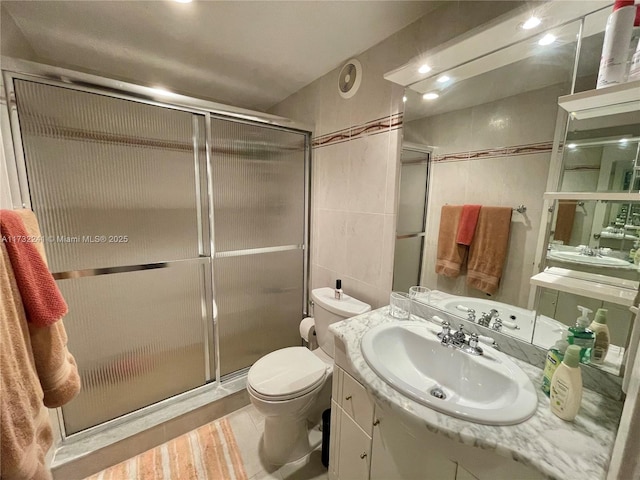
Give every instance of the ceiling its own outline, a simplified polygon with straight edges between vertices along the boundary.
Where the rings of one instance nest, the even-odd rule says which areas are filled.
[[[195,1],[186,4],[168,0],[144,1],[2,1],[2,15],[8,15],[36,55],[38,61],[117,78],[250,109],[266,110],[313,81],[434,9],[443,2],[409,1]]]

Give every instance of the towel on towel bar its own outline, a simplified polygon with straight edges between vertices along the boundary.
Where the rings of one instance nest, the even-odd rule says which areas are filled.
[[[18,286],[7,248],[8,242],[0,242],[0,365],[0,383],[2,387],[0,398],[0,444],[2,455],[0,466],[0,479],[13,479],[49,480],[52,476],[45,462],[46,454],[52,444],[53,438],[47,407],[56,408],[70,401],[80,391],[80,380],[75,361],[67,349],[67,337],[61,320],[42,328],[27,320],[21,292]],[[21,210],[16,213],[22,218],[29,236],[36,238],[41,236],[36,219],[31,211]],[[32,243],[35,248],[46,268],[46,260],[42,243]],[[6,211],[0,210],[0,216],[5,217]]]
[[[458,206],[444,205],[441,210],[441,216],[437,250],[436,273],[454,278],[459,275],[466,256],[467,247],[456,242],[459,221],[462,211],[462,206]]]
[[[40,238],[33,237],[28,234],[21,214],[8,210],[0,210],[0,232],[8,253],[27,317],[27,320],[35,326],[42,327],[52,325],[67,313],[67,305],[35,244],[42,243]]]
[[[476,228],[481,205],[463,205],[462,211],[458,227],[456,242],[461,245],[470,246],[473,240]]]
[[[507,255],[512,212],[512,207],[487,207],[483,206],[480,210],[475,236],[469,250],[469,255],[467,277],[467,284],[481,291],[492,295],[497,291],[500,281],[505,261]]]

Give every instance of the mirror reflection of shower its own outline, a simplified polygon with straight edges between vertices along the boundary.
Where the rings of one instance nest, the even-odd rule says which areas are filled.
[[[427,146],[408,142],[404,142],[402,147],[398,213],[396,231],[395,254],[393,280],[393,290],[407,292],[411,286],[420,284],[423,251],[425,236],[429,170],[429,161],[431,149]]]

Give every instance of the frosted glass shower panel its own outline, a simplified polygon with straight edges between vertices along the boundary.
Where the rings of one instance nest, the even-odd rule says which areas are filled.
[[[415,233],[424,231],[426,194],[428,175],[428,166],[426,162],[424,163],[403,163],[401,167],[401,171],[400,194],[398,216],[396,231],[400,233]]]
[[[57,272],[182,260],[199,256],[202,250],[202,224],[206,219],[198,199],[199,171],[204,171],[204,155],[198,153],[197,143],[202,141],[204,130],[203,117],[186,112],[107,96],[21,80],[14,80],[15,90],[33,209],[37,213],[43,234],[53,238],[45,244],[52,271]]]
[[[221,376],[249,366],[261,357],[270,352],[281,348],[301,344],[297,326],[302,319],[303,303],[303,249],[287,251],[216,258],[214,265],[216,288],[217,293],[216,298],[219,313],[220,357]]]
[[[305,137],[300,133],[213,118],[212,123],[212,162],[216,251],[220,252],[288,245],[303,245],[304,239]]]
[[[210,268],[208,259],[172,263],[165,268],[81,278],[60,280],[58,284],[69,306],[69,312],[65,319],[69,341],[68,345],[77,362],[82,382],[80,395],[63,408],[66,433],[71,434],[115,418],[199,386],[205,384],[205,335],[203,303],[206,269]]]

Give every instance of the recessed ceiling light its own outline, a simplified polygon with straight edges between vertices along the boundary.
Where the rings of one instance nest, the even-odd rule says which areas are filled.
[[[450,80],[450,77],[446,75],[442,75],[436,80],[440,83],[444,83]]]
[[[556,41],[556,37],[554,35],[550,34],[545,34],[538,42],[538,44],[544,46],[549,45]]]
[[[407,101],[407,97],[405,96],[403,96],[403,100],[402,98],[403,102],[405,102]]]
[[[430,93],[426,93],[423,95],[423,99],[428,100],[433,100],[438,98],[439,96],[440,95],[434,92],[428,92]]]
[[[175,2],[180,3],[190,3],[193,1],[191,0],[174,0]]]
[[[578,146],[574,143],[571,143],[566,146],[571,149],[574,149]]]
[[[521,28],[526,30],[535,28],[541,24],[541,20],[538,17],[532,16],[522,24],[521,23]]]
[[[429,72],[431,69],[430,65],[424,64],[419,67],[418,72],[422,74]]]

